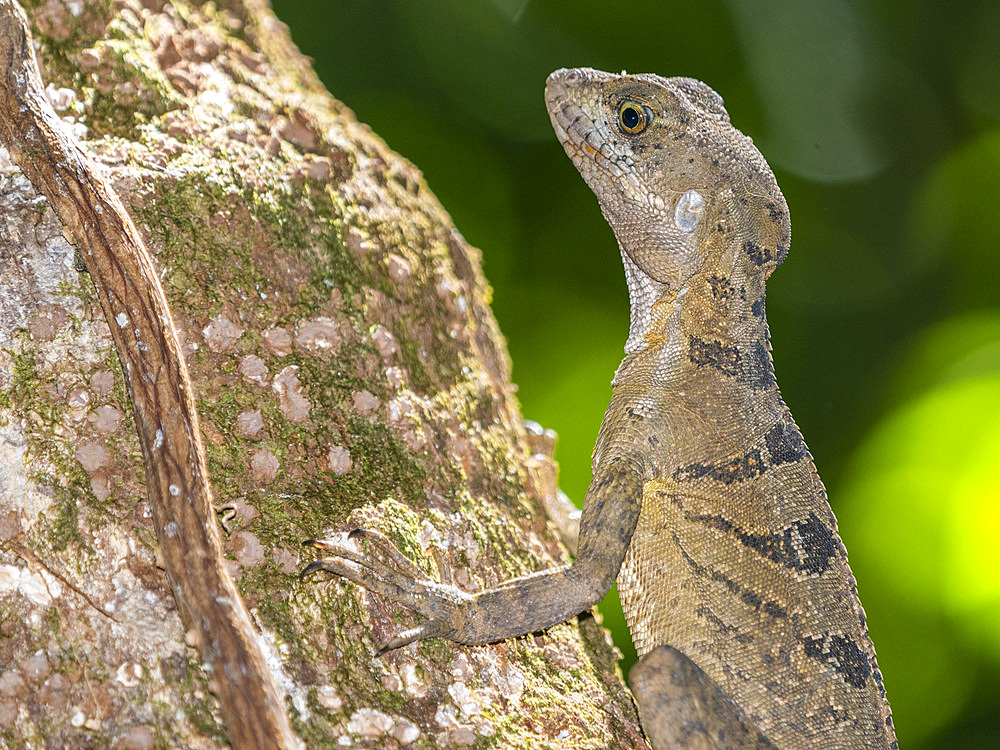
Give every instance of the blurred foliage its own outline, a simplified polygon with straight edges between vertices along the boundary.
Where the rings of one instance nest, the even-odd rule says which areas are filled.
[[[711,0],[705,3],[524,0],[375,0],[310,4],[273,0],[278,12],[331,91],[420,169],[467,239],[483,249],[487,274],[495,288],[494,310],[509,341],[524,414],[560,432],[561,485],[579,502],[589,482],[589,458],[627,331],[627,296],[615,241],[590,194],[551,132],[541,95],[546,75],[558,67],[581,66],[698,77],[722,93],[735,125],[752,136],[772,164],[790,205],[794,231],[791,256],[769,283],[768,311],[780,384],[825,478],[860,587],[903,748],[1000,748],[1000,177],[1000,6],[993,0],[956,0],[948,5],[898,0]],[[612,605],[601,605],[630,666],[631,646]]]

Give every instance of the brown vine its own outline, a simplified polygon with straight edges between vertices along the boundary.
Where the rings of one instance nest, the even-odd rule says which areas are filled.
[[[15,0],[0,0],[0,144],[58,214],[66,236],[77,247],[93,281],[125,373],[144,457],[150,506],[168,580],[183,616],[196,635],[202,658],[211,670],[212,687],[220,703],[232,744],[238,748],[285,748],[299,745],[291,729],[283,698],[259,648],[255,628],[234,583],[223,566],[222,547],[213,509],[194,396],[168,305],[150,255],[114,189],[102,176],[102,171],[64,125],[47,101],[24,12]]]

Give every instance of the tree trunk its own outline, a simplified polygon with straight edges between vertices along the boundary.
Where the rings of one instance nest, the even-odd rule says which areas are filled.
[[[224,572],[233,578],[260,635],[252,641],[295,733],[307,747],[645,747],[607,633],[589,616],[536,635],[474,649],[434,639],[374,658],[377,647],[415,617],[340,580],[296,576],[313,557],[301,540],[362,523],[385,532],[424,569],[471,591],[566,560],[538,503],[552,488],[545,459],[530,458],[477,250],[467,246],[414,167],[396,155],[326,92],[268,8],[258,2],[40,1],[25,4],[49,100],[116,190],[150,253],[164,291],[197,404],[215,515],[205,514],[202,531],[221,525]],[[0,692],[0,747],[218,747],[237,739],[249,712],[237,716],[219,692],[222,676],[205,651],[204,626],[178,592],[151,477],[160,475],[155,451],[141,443],[143,411],[133,402],[140,379],[113,339],[92,254],[59,209],[0,151]],[[17,159],[44,158],[21,147]]]

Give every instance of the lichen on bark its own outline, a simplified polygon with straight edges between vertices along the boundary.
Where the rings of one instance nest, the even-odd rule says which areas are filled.
[[[530,471],[503,342],[490,311],[477,250],[467,245],[418,173],[326,93],[281,26],[261,3],[69,2],[28,3],[50,98],[109,174],[156,260],[194,385],[229,569],[261,630],[261,641],[284,690],[295,730],[308,747],[358,746],[381,747],[642,747],[643,742],[606,633],[588,616],[532,636],[474,649],[432,640],[374,659],[375,648],[414,617],[339,580],[300,580],[302,540],[361,521],[388,534],[422,568],[471,590],[565,560],[538,503],[539,481]],[[157,559],[140,451],[117,357],[100,309],[54,214],[15,168],[2,160],[0,235],[0,746],[218,747],[228,741],[207,676],[190,644]]]

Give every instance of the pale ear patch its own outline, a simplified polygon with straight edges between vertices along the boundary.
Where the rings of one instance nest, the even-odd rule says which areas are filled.
[[[697,190],[691,189],[682,195],[677,204],[674,213],[674,222],[678,229],[686,233],[693,232],[702,218],[706,204],[704,197]]]

